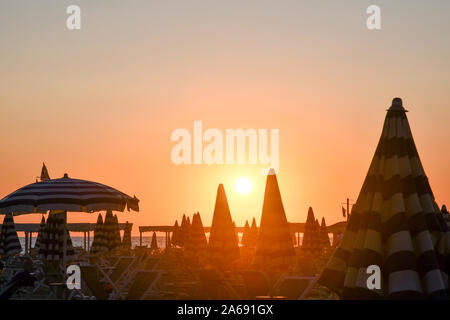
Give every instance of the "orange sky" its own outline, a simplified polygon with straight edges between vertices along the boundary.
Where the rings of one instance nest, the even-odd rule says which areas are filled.
[[[119,214],[119,221],[129,220],[138,225],[171,224],[184,213],[200,212],[205,225],[210,225],[218,183],[224,183],[233,217],[238,226],[254,216],[260,218],[265,180],[259,173],[260,165],[174,165],[169,155],[175,143],[169,140],[173,130],[184,127],[193,133],[193,120],[202,120],[204,128],[280,129],[280,168],[278,179],[288,220],[305,222],[308,206],[313,207],[317,217],[324,216],[329,224],[342,220],[341,203],[348,197],[356,199],[380,135],[385,113],[393,97],[402,96],[422,161],[439,205],[450,200],[448,185],[450,179],[449,120],[450,44],[441,37],[450,31],[450,23],[445,13],[450,4],[441,0],[428,6],[418,1],[382,2],[382,31],[369,31],[365,26],[365,9],[371,2],[351,1],[339,5],[332,1],[314,2],[287,1],[277,5],[268,1],[241,3],[237,1],[217,2],[194,1],[189,4],[148,1],[111,2],[103,1],[78,1],[82,11],[82,29],[76,32],[65,29],[65,8],[71,1],[43,1],[38,5],[31,2],[10,2],[0,4],[0,119],[0,197],[36,180],[44,160],[52,178],[60,177],[67,171],[71,177],[96,181],[112,186],[141,200],[141,212]],[[247,176],[255,187],[247,196],[234,191],[235,179]],[[95,222],[96,215],[70,213],[69,222]],[[39,215],[18,216],[15,222],[39,222]]]

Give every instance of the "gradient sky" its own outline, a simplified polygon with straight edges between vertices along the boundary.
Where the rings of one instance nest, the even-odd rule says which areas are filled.
[[[141,199],[141,212],[119,214],[119,221],[129,220],[138,225],[171,224],[184,213],[200,212],[205,225],[210,225],[218,183],[224,183],[233,217],[238,226],[254,216],[260,219],[265,180],[259,173],[260,165],[174,165],[171,161],[171,132],[179,127],[193,132],[193,120],[202,120],[204,128],[280,129],[280,168],[278,179],[288,220],[305,222],[308,206],[313,207],[317,217],[324,216],[329,224],[342,220],[341,203],[348,197],[357,198],[381,132],[386,110],[395,95],[403,98],[417,147],[439,205],[450,201],[450,130],[448,123],[450,116],[450,40],[449,1],[361,1],[147,1],[27,1],[9,0],[0,3],[0,167],[0,198],[35,180],[44,160],[53,179],[68,172],[71,177],[102,182]],[[65,8],[71,4],[80,5],[82,13],[82,30],[67,31]],[[366,9],[371,3],[381,6],[382,31],[369,31],[366,27]],[[240,195],[234,189],[234,180],[245,175],[255,186],[249,195]],[[96,214],[69,213],[68,222],[95,222]],[[40,215],[17,216],[16,222],[39,222]]]

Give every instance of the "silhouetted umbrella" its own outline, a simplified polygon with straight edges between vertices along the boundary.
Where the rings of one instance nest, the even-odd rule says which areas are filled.
[[[153,232],[151,243],[151,244],[150,248],[154,250],[157,250],[158,248],[156,233],[157,232]]]
[[[286,270],[291,266],[295,259],[295,253],[289,227],[285,213],[275,172],[272,168],[267,176],[264,199],[260,227],[256,246],[256,250],[254,262],[254,266],[258,269],[271,271],[280,270]]]
[[[90,252],[94,254],[98,254],[107,250],[106,237],[105,232],[103,226],[103,221],[102,216],[100,213],[98,216],[97,222],[94,229],[94,237],[92,245],[90,249]]]
[[[0,242],[0,255],[13,255],[18,254],[22,251],[21,245],[19,239],[17,235],[16,229],[13,217],[11,213],[9,213],[4,216],[3,223],[1,227]]]
[[[34,248],[37,250],[39,249],[41,241],[42,241],[42,235],[44,231],[46,222],[45,219],[44,214],[42,217],[40,226],[37,238],[36,239]]]
[[[210,233],[208,247],[209,257],[214,265],[221,268],[227,268],[234,262],[239,259],[240,256],[238,244],[233,226],[231,215],[226,196],[224,187],[221,183],[218,188],[215,206]]]
[[[185,246],[185,250],[186,256],[190,258],[195,265],[205,260],[205,255],[207,248],[207,241],[199,212],[193,215],[191,227],[189,229],[189,234]]]
[[[244,228],[241,240],[241,244],[246,247],[248,247],[250,238],[251,236],[251,230],[247,219],[244,226]]]
[[[178,224],[178,221],[176,220],[173,230],[171,240],[171,244],[175,246],[179,246],[180,244],[180,228]]]
[[[256,220],[257,219],[253,218],[252,223],[250,230],[251,230],[250,234],[250,238],[248,242],[248,246],[251,247],[255,247],[256,245],[257,240],[259,231],[257,225]]]
[[[325,219],[323,216],[322,221],[320,228],[320,235],[322,244],[322,248],[327,250],[328,249],[330,248],[330,240],[328,234],[327,228],[326,226]]]
[[[103,229],[105,237],[105,246],[109,252],[114,251],[117,247],[117,238],[115,222],[114,215],[113,217],[112,211],[108,210],[106,213],[104,222],[103,227]]]
[[[311,258],[315,258],[319,256],[322,252],[322,239],[320,233],[320,227],[314,216],[313,209],[309,206],[308,212],[307,219],[305,224],[303,237],[302,242],[301,251],[302,255]]]
[[[126,249],[131,249],[132,245],[131,237],[132,231],[132,225],[126,221],[122,242],[122,247]]]
[[[320,283],[342,294],[344,299],[375,299],[379,298],[400,299],[431,298],[448,298],[448,279],[450,254],[448,241],[448,228],[444,223],[419,157],[401,99],[395,98],[387,113],[380,140],[358,198],[353,208],[341,242],[319,279]],[[382,272],[381,289],[367,289],[367,278],[371,275],[366,271],[369,265],[379,266]]]
[[[116,243],[116,247],[120,247],[122,242],[120,232],[120,228],[118,219],[117,215],[114,215],[114,230]]]
[[[184,215],[183,216],[180,228],[179,236],[178,245],[183,246],[184,246],[189,233],[189,229],[190,225],[189,218],[185,218],[187,217]]]
[[[69,261],[73,259],[75,255],[70,235],[67,229],[65,212],[60,212],[56,213],[54,212],[49,214],[44,230],[39,248],[39,259],[52,262],[63,262],[63,259]],[[64,256],[64,247],[66,251]],[[64,240],[66,244],[64,246]]]

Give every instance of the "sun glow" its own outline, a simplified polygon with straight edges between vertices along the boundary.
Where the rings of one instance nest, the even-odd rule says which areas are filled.
[[[248,178],[244,177],[240,177],[242,178],[237,179],[235,183],[235,188],[238,193],[243,194],[247,194],[251,191],[252,187],[252,183],[251,182]]]

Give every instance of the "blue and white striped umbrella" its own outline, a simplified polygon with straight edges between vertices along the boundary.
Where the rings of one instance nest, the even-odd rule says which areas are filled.
[[[40,245],[42,241],[43,235],[45,228],[46,225],[45,218],[46,217],[42,216],[40,227],[38,235],[36,239],[35,245],[35,249],[39,249]]]
[[[139,211],[139,200],[135,197],[131,197],[111,187],[95,182],[84,180],[69,178],[66,173],[63,178],[58,179],[46,180],[30,184],[19,189],[0,200],[0,214],[12,213],[16,215],[38,212],[44,212],[50,210],[59,210],[77,212],[93,212],[105,210],[123,211],[127,208],[129,210]]]
[[[4,218],[3,223],[1,227],[0,242],[0,255],[12,255],[20,253],[22,249],[17,234],[12,214],[6,214]]]

